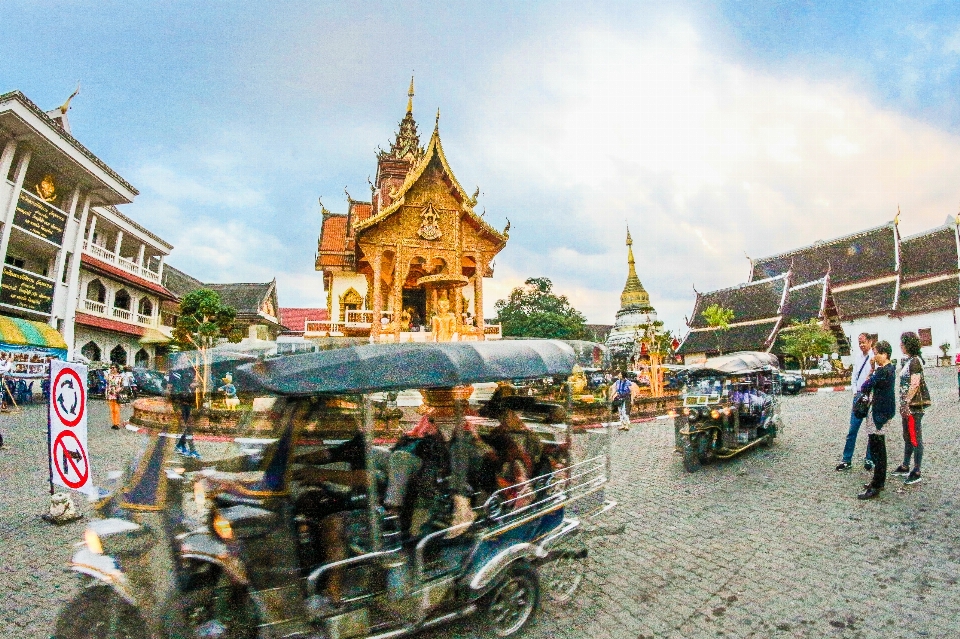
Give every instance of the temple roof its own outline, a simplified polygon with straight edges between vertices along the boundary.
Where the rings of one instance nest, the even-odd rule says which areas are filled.
[[[731,324],[779,317],[784,298],[784,292],[788,285],[788,275],[784,274],[776,277],[706,293],[698,293],[690,323],[690,328],[706,328],[708,324],[701,313],[713,303],[735,312]]]
[[[827,278],[823,278],[814,282],[791,288],[788,292],[783,311],[785,324],[789,324],[794,321],[805,322],[810,319],[820,318],[823,312],[825,297],[825,289],[827,285]]]
[[[958,260],[956,228],[955,224],[949,224],[902,239],[900,247],[901,255],[901,272],[905,281],[944,274],[957,272],[959,267]]]
[[[381,151],[377,154],[379,159],[390,158],[404,160],[413,163],[419,162],[424,157],[424,150],[420,145],[418,130],[412,112],[412,102],[414,94],[414,81],[412,77],[408,93],[408,103],[405,115],[399,124],[398,131],[389,151]]]
[[[621,297],[621,311],[628,310],[637,310],[648,312],[654,310],[650,302],[648,293],[645,290],[636,273],[634,256],[632,250],[632,240],[628,227],[627,232],[626,244],[628,248],[628,276]]]
[[[920,285],[900,288],[897,311],[902,314],[915,314],[955,308],[960,304],[960,280],[955,274],[949,277]]]
[[[752,260],[751,281],[769,278],[791,270],[793,282],[800,284],[819,279],[829,272],[831,283],[835,286],[856,282],[869,281],[894,274],[897,270],[897,233],[895,224],[891,222],[882,226],[827,241],[820,241],[810,246],[773,256]]]
[[[732,352],[745,350],[762,351],[768,351],[775,337],[780,321],[779,317],[762,322],[733,326],[726,330],[720,338],[723,352]],[[678,350],[678,354],[707,353],[716,352],[718,346],[717,335],[718,329],[708,329],[704,330],[691,330],[687,335]]]
[[[885,315],[893,312],[896,296],[897,282],[893,280],[859,288],[836,291],[832,293],[841,317],[844,321],[859,317],[878,315]]]

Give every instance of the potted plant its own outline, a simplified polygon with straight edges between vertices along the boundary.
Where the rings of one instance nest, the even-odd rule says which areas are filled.
[[[945,342],[940,344],[938,348],[942,351],[942,357],[938,358],[938,365],[947,366],[951,365],[949,353],[951,346],[950,342]]]

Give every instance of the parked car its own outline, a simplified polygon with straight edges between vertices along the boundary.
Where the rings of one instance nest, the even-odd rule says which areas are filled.
[[[143,368],[134,368],[133,371],[137,394],[142,395],[151,395],[156,396],[163,395],[166,385],[166,378],[164,374],[155,370]]]
[[[805,385],[805,381],[802,375],[796,371],[781,371],[778,373],[782,394],[798,394]]]

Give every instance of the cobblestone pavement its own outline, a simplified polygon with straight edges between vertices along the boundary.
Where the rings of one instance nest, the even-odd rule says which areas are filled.
[[[960,469],[949,461],[960,456],[960,412],[952,368],[928,370],[934,404],[923,421],[926,447],[923,484],[905,488],[893,477],[879,499],[862,503],[854,497],[868,477],[864,471],[834,472],[847,427],[849,392],[784,398],[785,430],[772,448],[751,451],[741,458],[707,466],[695,474],[686,474],[673,450],[672,424],[666,420],[643,423],[616,438],[613,495],[620,503],[603,528],[608,533],[591,539],[591,556],[578,600],[563,610],[545,606],[525,635],[530,638],[628,637],[632,638],[803,637],[883,638],[960,636],[960,546],[956,518]],[[0,551],[0,637],[47,638],[57,607],[74,593],[74,582],[62,568],[82,530],[82,523],[55,528],[38,520],[47,504],[43,414],[36,408],[0,418],[8,447],[0,452]],[[94,403],[91,442],[95,473],[116,467],[133,452],[137,435],[106,429],[103,403]],[[424,635],[429,639],[478,637],[470,621]],[[899,461],[903,443],[896,423],[887,443],[892,469]],[[856,455],[863,455],[863,434]]]

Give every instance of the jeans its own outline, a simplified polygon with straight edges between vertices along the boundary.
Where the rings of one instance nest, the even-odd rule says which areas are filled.
[[[864,419],[856,417],[851,410],[850,421],[850,425],[842,455],[842,463],[851,463],[859,430]],[[873,458],[868,444],[865,460],[873,462]]]
[[[195,451],[192,430],[192,423],[190,419],[192,405],[191,401],[179,402],[181,423],[182,425],[182,433],[177,443],[177,447],[182,450],[186,450],[188,446],[191,451]]]
[[[908,417],[902,418],[904,445],[904,451],[903,466],[908,467],[912,456],[914,465],[913,471],[919,474],[923,453],[923,446],[921,424],[923,413],[913,413]]]
[[[629,426],[631,422],[630,419],[630,403],[631,399],[627,398],[621,404],[619,408],[619,414],[620,422],[622,426]]]

